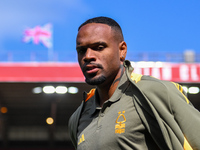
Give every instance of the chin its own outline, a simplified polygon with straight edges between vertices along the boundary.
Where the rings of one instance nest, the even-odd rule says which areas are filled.
[[[85,80],[87,84],[92,85],[99,85],[105,82],[106,81],[106,77],[102,75],[102,76],[94,78],[86,78]]]

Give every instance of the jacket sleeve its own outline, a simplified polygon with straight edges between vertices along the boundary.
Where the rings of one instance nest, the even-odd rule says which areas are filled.
[[[169,99],[171,105],[171,109],[175,119],[182,131],[185,138],[184,143],[184,147],[188,140],[188,142],[194,150],[200,150],[200,112],[196,109],[195,109],[191,103],[183,93],[182,91],[182,87],[179,85],[174,83],[168,82],[167,81],[168,86],[167,87]]]
[[[143,93],[145,95],[152,105],[152,109],[155,109],[159,116],[157,119],[159,120],[161,119],[166,129],[168,133],[164,134],[169,137],[168,139],[174,149],[177,149],[179,144],[178,143],[180,142],[182,146],[186,150],[186,146],[190,147],[190,146],[195,150],[200,150],[200,116],[200,112],[196,109],[195,109],[191,103],[183,93],[181,86],[175,83],[167,81],[162,81],[148,76],[144,76],[141,81],[140,81],[136,84],[139,86]]]
[[[77,148],[77,133],[78,123],[82,109],[83,105],[83,101],[81,104],[77,109],[72,115],[69,120],[68,127],[69,134],[72,142],[75,148]]]

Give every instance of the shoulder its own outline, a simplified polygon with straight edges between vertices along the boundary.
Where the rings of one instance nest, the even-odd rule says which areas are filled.
[[[173,85],[174,88],[175,86],[171,83],[173,82],[168,81],[160,80],[151,76],[144,75],[132,73],[131,76],[132,81],[134,81],[138,87],[143,88],[141,89],[153,91],[155,90],[157,91],[162,89],[164,88],[165,90],[168,86]]]
[[[182,86],[177,83],[169,81],[166,81],[155,78],[154,77],[145,75],[141,75],[139,80],[137,80],[136,84],[143,93],[148,97],[155,98],[155,97],[158,98],[158,97],[162,100],[171,100],[170,96],[171,98],[172,96],[176,97],[177,96],[182,97],[182,100],[187,101],[185,102],[190,103],[186,96],[186,94],[183,89]],[[130,78],[134,80],[136,79],[132,78]],[[132,74],[134,74],[133,72]],[[138,74],[137,76],[139,76]]]
[[[83,106],[83,101],[81,104],[74,112],[71,116],[70,119],[75,117],[76,119],[76,117],[79,113],[81,110]]]
[[[77,137],[77,133],[76,133],[77,131],[78,123],[81,112],[83,105],[83,101],[81,104],[77,109],[71,116],[68,123],[68,128],[70,137],[72,142],[75,147],[76,147]]]
[[[173,89],[180,91],[178,92],[184,93],[182,86],[177,83],[169,81],[162,80],[155,78],[151,76],[143,75],[132,73],[131,75],[131,79],[135,82],[140,89],[151,91],[153,92],[154,91],[160,92],[162,90],[170,90],[168,91],[175,90]],[[137,78],[132,78],[134,76]]]
[[[83,105],[83,103],[82,103],[71,116],[69,120],[68,125],[70,131],[73,131],[73,128],[77,126],[76,125],[78,124],[78,119],[82,109]]]
[[[89,93],[86,93],[85,91],[84,95],[84,99],[81,104],[71,116],[69,120],[69,127],[75,128],[73,127],[76,126],[78,123],[78,121],[80,117],[81,113],[85,103],[86,102],[93,97],[95,93],[95,89],[91,89]]]

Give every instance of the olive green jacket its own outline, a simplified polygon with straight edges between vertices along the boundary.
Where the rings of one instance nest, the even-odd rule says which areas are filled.
[[[141,75],[133,73],[133,69],[131,66],[129,61],[125,61],[124,64],[126,71],[125,72],[128,78],[131,83],[133,93],[133,101],[135,105],[137,111],[142,121],[149,132],[161,150],[200,150],[200,112],[192,106],[190,102],[183,93],[183,89],[179,84],[171,82],[159,80],[155,78],[148,76]],[[69,129],[70,135],[72,142],[76,149],[77,145],[77,131],[78,123],[85,99],[71,117],[69,121]],[[84,97],[86,99],[90,98],[94,93],[94,89]]]

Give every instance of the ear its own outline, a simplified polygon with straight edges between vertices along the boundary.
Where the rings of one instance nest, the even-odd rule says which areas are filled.
[[[121,41],[123,42],[119,43],[119,47],[120,61],[124,62],[123,61],[125,60],[127,52],[127,45],[125,41]]]

